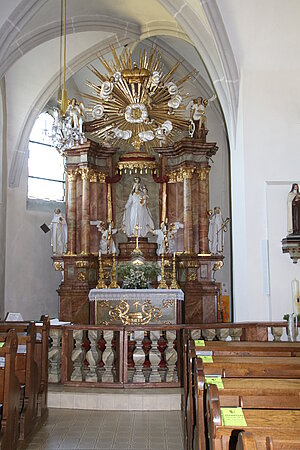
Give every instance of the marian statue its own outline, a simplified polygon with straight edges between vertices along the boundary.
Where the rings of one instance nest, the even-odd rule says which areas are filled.
[[[148,232],[152,232],[154,228],[154,224],[148,205],[149,198],[147,188],[141,184],[141,180],[140,177],[135,177],[133,186],[125,207],[125,210],[123,216],[122,228],[125,233],[128,237],[136,236],[137,225],[138,227],[140,237],[145,237]]]

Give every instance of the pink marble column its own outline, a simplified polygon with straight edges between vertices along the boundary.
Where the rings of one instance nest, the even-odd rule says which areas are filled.
[[[198,168],[197,172],[199,181],[199,223],[199,253],[204,254],[209,253],[209,244],[208,240],[209,220],[208,216],[209,202],[209,178],[210,166],[206,164]]]
[[[98,188],[97,183],[98,185],[98,175],[95,171],[91,171],[90,176],[90,221],[98,221],[98,204],[97,200]],[[97,253],[99,249],[99,242],[98,231],[97,227],[94,225],[90,227],[90,249],[91,253]]]
[[[90,204],[90,177],[88,168],[81,168],[82,190],[82,208],[81,231],[81,253],[86,255],[90,253],[90,207],[89,202]]]
[[[77,175],[76,171],[68,171],[67,176],[68,176],[67,193],[67,200],[66,204],[67,208],[66,215],[68,229],[67,244],[67,252],[71,254],[76,254],[76,179]]]
[[[184,214],[183,218],[184,226],[184,251],[186,254],[190,254],[194,252],[193,243],[193,228],[192,205],[192,180],[194,168],[182,168],[183,184],[183,210]]]

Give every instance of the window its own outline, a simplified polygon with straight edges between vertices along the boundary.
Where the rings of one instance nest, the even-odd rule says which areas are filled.
[[[64,163],[63,158],[52,145],[51,140],[47,133],[52,128],[53,118],[48,112],[40,114],[31,132],[29,143],[28,172],[28,198],[40,199],[56,201],[64,201],[65,195]]]

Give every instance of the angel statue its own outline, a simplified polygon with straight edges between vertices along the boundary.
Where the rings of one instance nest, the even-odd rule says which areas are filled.
[[[168,240],[169,244],[168,253],[173,254],[174,254],[176,250],[175,247],[175,236],[177,233],[179,229],[183,229],[184,227],[185,226],[181,223],[179,222],[175,222],[170,224],[168,232]]]
[[[92,225],[96,225],[101,234],[101,236],[99,244],[99,255],[104,254],[116,254],[116,246],[113,237],[113,235],[117,233],[118,231],[114,226],[113,222],[109,223],[107,228],[105,228],[105,223],[102,221],[97,220],[99,221],[90,221],[91,226]]]
[[[190,101],[186,109],[189,113],[190,120],[189,136],[196,139],[201,139],[201,128],[204,127],[204,130],[207,130],[207,126],[206,109],[210,102],[214,101],[216,98],[215,94],[208,99],[203,99],[203,97],[199,97]]]
[[[162,222],[159,229],[154,229],[153,234],[157,236],[157,255],[159,256],[164,253],[164,254],[168,253],[169,254],[174,254],[176,250],[175,245],[175,236],[179,229],[183,228],[184,226],[182,223],[178,222],[171,223],[169,226],[164,222]]]

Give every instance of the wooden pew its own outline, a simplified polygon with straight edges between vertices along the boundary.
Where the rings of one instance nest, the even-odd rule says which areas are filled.
[[[300,434],[299,430],[300,424],[300,411],[292,409],[243,409],[247,427],[225,426],[222,425],[220,403],[218,396],[218,389],[214,384],[207,387],[207,401],[208,407],[206,411],[209,443],[210,450],[219,450],[236,449],[237,443],[238,431],[245,429],[253,434],[258,449],[266,448],[267,442],[275,448],[287,449],[296,448],[300,449]]]
[[[38,366],[35,360],[36,327],[33,322],[28,325],[23,324],[22,327],[16,324],[16,328],[18,339],[18,346],[15,363],[15,372],[20,384],[24,391],[24,399],[22,408],[20,414],[20,432],[19,439],[24,440],[32,433],[36,425],[37,421],[38,408],[39,378],[38,372],[39,372]],[[0,332],[5,333],[9,332],[13,325],[8,323],[0,323]],[[4,339],[3,333],[0,339]]]
[[[34,354],[34,359],[38,368],[38,378],[37,383],[39,387],[38,390],[38,410],[37,415],[44,420],[48,413],[47,403],[48,387],[48,350],[49,344],[50,322],[49,317],[45,315],[42,318],[41,326],[36,326],[36,334]],[[27,333],[27,328],[30,322],[0,322],[0,333],[4,331],[5,332],[12,328],[16,329],[17,333]]]
[[[19,414],[20,392],[20,387],[18,379],[15,373],[15,362],[17,347],[17,336],[15,330],[10,330],[7,335],[4,346],[0,348],[0,358],[4,358],[4,364],[1,364],[0,373],[0,402],[2,406],[1,428],[0,435],[0,450],[16,450],[18,443],[18,428]]]
[[[205,343],[205,347],[200,347],[196,349],[202,349],[208,351],[212,351],[215,356],[289,356],[289,357],[296,356],[300,357],[300,343],[296,342],[257,342],[237,341],[239,342],[231,341],[209,341]]]
[[[229,390],[226,395],[225,390],[220,391],[222,405],[231,404],[237,406],[244,404],[251,408],[255,403],[257,408],[267,407],[274,408],[292,408],[299,409],[298,401],[299,389],[299,380],[264,380],[252,378],[250,380],[232,379],[224,378],[223,383]],[[194,341],[190,340],[186,344],[184,359],[189,366],[189,372],[186,371],[184,377],[184,384],[189,385],[187,404],[191,405],[185,418],[186,448],[190,449],[195,448],[206,448],[201,439],[204,427],[204,384],[205,382],[204,373],[219,374],[224,373],[223,366],[221,370],[210,370],[214,363],[204,364],[203,366],[201,358],[195,358],[195,352]],[[238,355],[241,350],[247,354],[252,351],[257,352],[262,355],[276,353],[290,355],[291,350],[295,356],[299,348],[299,344],[290,346],[289,343],[265,343],[228,342],[228,352],[238,351]],[[262,377],[266,377],[268,371],[271,367],[274,377],[274,358],[259,358],[255,358],[258,365],[258,369],[252,368],[251,376],[255,376],[258,374]],[[207,351],[210,343],[210,349],[215,348],[215,343],[224,355],[226,352],[226,343],[206,342],[206,346],[199,349]],[[225,361],[223,356],[223,363],[232,365],[232,361],[239,362],[235,369],[241,374],[241,358],[231,357],[229,354]],[[289,370],[289,375],[295,376],[295,364],[291,367],[292,373]],[[245,365],[242,366],[242,375],[245,375]],[[291,357],[284,359],[282,363],[290,361]],[[250,359],[245,357],[244,362],[248,363]],[[283,400],[278,397],[280,394],[284,395]],[[263,370],[262,365],[265,364],[267,370]],[[253,358],[250,360],[253,367],[254,365]],[[271,360],[272,365],[268,364]],[[194,386],[194,392],[191,386]],[[297,360],[295,360],[297,367]]]

